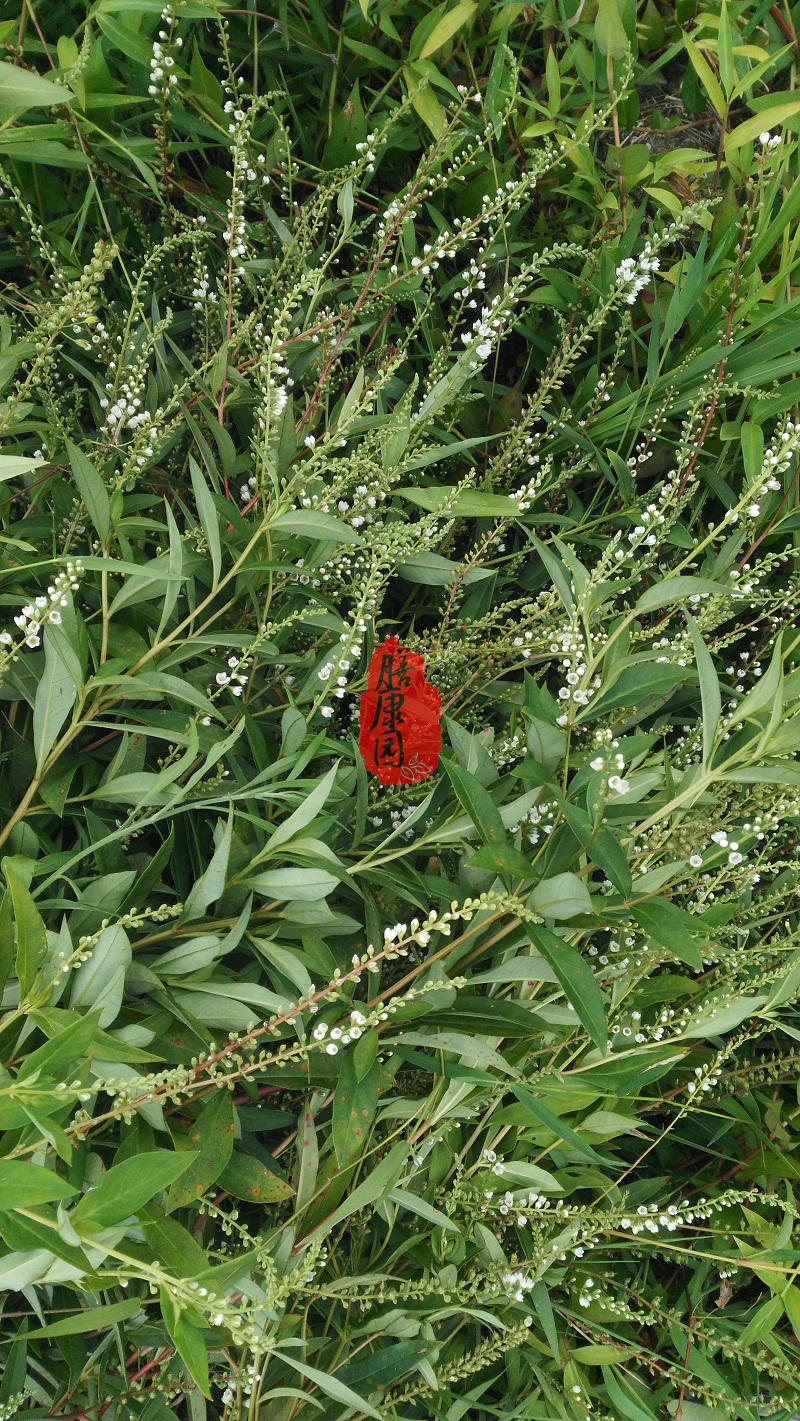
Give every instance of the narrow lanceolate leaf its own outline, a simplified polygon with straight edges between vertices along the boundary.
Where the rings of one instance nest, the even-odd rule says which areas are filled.
[[[72,471],[81,499],[103,544],[106,542],[110,529],[110,502],[108,492],[101,476],[92,463],[81,449],[70,441],[65,441]]]
[[[162,1284],[160,1288],[160,1309],[167,1332],[195,1383],[203,1395],[210,1399],[211,1395],[208,1370],[208,1354],[202,1331],[188,1319],[180,1301],[172,1296],[166,1285]]]
[[[472,774],[440,755],[440,763],[445,770],[461,803],[478,831],[485,844],[495,845],[506,843],[506,833],[499,810],[485,787]]]
[[[190,456],[189,461],[190,473],[199,519],[206,538],[211,559],[214,584],[219,580],[221,568],[221,545],[218,514],[211,494],[202,471],[196,461]]]
[[[566,919],[581,913],[588,913],[592,911],[591,898],[583,881],[573,873],[567,872],[540,881],[534,888],[529,899],[530,906],[543,917],[555,919]]]
[[[720,721],[722,705],[718,678],[711,656],[694,619],[689,613],[685,612],[693,645],[700,684],[703,721],[703,764],[706,768],[710,762],[716,742]]]
[[[33,712],[33,731],[37,773],[41,770],[77,697],[77,688],[73,677],[63,659],[56,651],[49,633],[49,628],[45,626],[44,635],[45,666],[36,693]]]
[[[76,1187],[63,1180],[52,1170],[24,1160],[0,1160],[0,1211],[4,1211],[30,1207],[47,1202],[71,1197],[77,1192]]]
[[[167,1207],[168,1211],[197,1200],[216,1181],[230,1159],[233,1150],[234,1126],[232,1097],[229,1091],[223,1090],[213,1096],[207,1105],[203,1107],[190,1129],[185,1141],[185,1146],[192,1156],[192,1162],[170,1187]]]
[[[601,1155],[570,1126],[540,1101],[536,1099],[533,1093],[524,1087],[516,1084],[511,1086],[511,1090],[518,1100],[534,1117],[538,1121],[548,1129],[559,1139],[570,1145],[574,1150],[592,1163],[602,1166],[613,1165],[615,1161]]]
[[[306,1105],[301,1112],[297,1136],[297,1150],[298,1154],[296,1208],[298,1214],[309,1204],[314,1194],[317,1179],[319,1159],[319,1151],[314,1120],[310,1107]]]
[[[26,69],[3,62],[0,65],[0,106],[22,110],[34,107],[53,106],[70,101],[73,97],[71,90],[65,86],[52,81]]]
[[[23,1000],[33,984],[37,973],[47,954],[47,940],[45,926],[29,891],[8,860],[3,860],[3,868],[14,914],[17,941],[16,964],[20,995]]]
[[[358,1080],[352,1051],[348,1051],[343,1058],[334,1095],[332,1128],[334,1148],[338,1163],[343,1165],[358,1157],[363,1151],[371,1124],[377,1109],[380,1071],[376,1062],[362,1079]]]
[[[232,807],[210,861],[205,870],[193,885],[186,899],[184,917],[187,922],[202,917],[208,908],[218,900],[224,890],[232,840],[233,814]]]
[[[370,1403],[332,1375],[309,1366],[302,1362],[293,1354],[283,1354],[274,1350],[272,1355],[277,1359],[311,1381],[319,1390],[336,1401],[354,1410],[356,1414],[365,1415],[380,1421],[382,1413],[376,1410]]]
[[[702,953],[693,938],[702,931],[701,923],[680,907],[664,899],[651,899],[634,905],[632,909],[633,916],[641,928],[659,945],[666,948],[681,961],[699,970],[702,965]]]
[[[591,1038],[601,1051],[605,1052],[607,1045],[607,1030],[604,1004],[602,994],[589,964],[576,949],[541,924],[526,924],[526,930],[533,945],[553,970],[567,999],[573,1007],[579,1019]]]
[[[218,1179],[219,1187],[236,1198],[256,1203],[279,1203],[291,1197],[293,1192],[290,1184],[265,1166],[261,1161],[236,1148]]]
[[[723,596],[728,595],[729,589],[724,585],[702,577],[678,576],[671,578],[666,578],[646,590],[637,601],[636,610],[640,612],[647,612],[658,609],[673,602],[694,597]]]
[[[339,764],[338,759],[313,788],[294,812],[279,824],[270,836],[264,851],[265,855],[296,836],[314,820],[324,807],[332,789]]]
[[[169,1152],[162,1149],[136,1154],[111,1167],[98,1182],[86,1191],[70,1215],[72,1224],[79,1233],[84,1225],[89,1225],[91,1231],[118,1223],[132,1216],[157,1193],[168,1187],[190,1167],[196,1158],[196,1152]]]

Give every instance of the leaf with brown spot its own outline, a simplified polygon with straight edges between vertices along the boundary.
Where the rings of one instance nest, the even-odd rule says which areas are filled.
[[[220,1187],[236,1198],[257,1203],[278,1203],[292,1196],[292,1188],[287,1181],[267,1168],[261,1161],[236,1149],[218,1179]]]
[[[228,1090],[221,1090],[203,1108],[180,1146],[197,1151],[197,1157],[192,1165],[169,1190],[167,1212],[196,1200],[218,1179],[231,1157],[234,1139],[234,1124],[232,1099]]]
[[[334,1095],[332,1134],[335,1153],[340,1167],[359,1157],[363,1151],[377,1107],[379,1088],[380,1071],[376,1062],[362,1079],[358,1081],[352,1053],[348,1052],[343,1058]]]

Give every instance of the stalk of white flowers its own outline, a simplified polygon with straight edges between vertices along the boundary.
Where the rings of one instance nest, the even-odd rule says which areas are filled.
[[[13,621],[18,630],[17,636],[6,630],[0,631],[0,675],[20,652],[27,648],[34,649],[40,645],[42,628],[47,624],[58,625],[62,621],[61,610],[68,605],[71,593],[79,587],[84,568],[80,560],[67,561],[64,571],[58,573],[46,593],[38,595],[15,615]]]
[[[178,80],[175,70],[175,60],[170,51],[172,46],[180,49],[183,44],[182,38],[173,34],[176,17],[173,7],[167,7],[161,13],[161,24],[169,28],[160,28],[153,46],[149,66],[149,75],[148,94],[153,97],[161,93],[164,105],[169,101],[170,90],[177,86]]]

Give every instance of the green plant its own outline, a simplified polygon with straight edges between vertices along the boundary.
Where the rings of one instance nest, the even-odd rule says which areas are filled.
[[[76,171],[86,202],[61,224],[29,172],[7,156],[0,195],[12,243],[2,341],[0,1236],[5,1297],[0,1415],[299,1420],[332,1417],[787,1417],[800,1398],[796,1070],[798,950],[795,141],[756,143],[735,210],[710,189],[704,200],[634,206],[636,183],[621,187],[597,175],[636,72],[606,7],[585,20],[606,35],[599,99],[575,113],[548,72],[552,135],[510,155],[530,119],[519,48],[497,41],[481,84],[435,80],[445,104],[432,108],[421,64],[447,18],[454,45],[482,10],[475,5],[416,19],[403,96],[379,95],[359,137],[298,124],[279,74],[255,92],[238,75],[242,33],[193,3],[143,25],[97,11],[101,33],[148,71],[146,139],[124,152],[112,122]],[[426,656],[426,675],[440,688],[447,744],[435,780],[389,792],[366,780],[354,724],[374,643],[389,631]],[[106,93],[93,29],[58,47],[64,136]]]

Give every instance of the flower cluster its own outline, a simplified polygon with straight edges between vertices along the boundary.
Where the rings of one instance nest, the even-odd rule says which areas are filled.
[[[215,676],[215,685],[221,688],[228,687],[234,696],[241,697],[248,680],[248,671],[251,663],[249,658],[230,655],[227,661],[228,670],[217,672]]]
[[[40,645],[42,627],[47,623],[57,625],[61,623],[61,609],[68,605],[70,593],[78,589],[84,570],[81,560],[67,561],[65,570],[57,575],[52,584],[48,586],[46,595],[37,595],[32,602],[22,607],[19,613],[15,615],[14,622],[22,634],[22,645],[32,649]],[[0,634],[0,646],[13,646],[14,638],[10,632],[3,630]]]
[[[588,654],[583,634],[576,621],[554,638],[549,644],[549,651],[558,656],[564,671],[564,683],[559,688],[557,694],[559,700],[581,707],[587,705],[592,695],[601,685],[601,675],[593,676],[587,685],[580,684],[586,677]],[[567,725],[568,715],[565,711],[558,718],[559,725]]]
[[[177,85],[178,79],[174,71],[175,61],[171,55],[165,52],[165,46],[170,39],[168,32],[160,28],[157,39],[153,43],[152,56],[150,60],[148,94],[155,97],[162,89],[166,90]],[[169,8],[162,11],[162,21],[168,23],[174,22],[174,14]],[[183,39],[175,36],[172,41],[178,50],[182,47]]]
[[[125,427],[133,430],[152,422],[153,416],[148,410],[142,408],[142,398],[144,386],[143,373],[136,373],[122,379],[118,392],[113,400],[114,388],[113,383],[107,386],[105,394],[99,400],[100,405],[106,412],[106,424],[115,429],[115,434]],[[153,439],[158,435],[158,429],[154,426],[151,431]]]
[[[619,750],[619,741],[610,737],[610,732],[608,736],[607,744],[613,754],[603,753],[594,756],[590,762],[590,768],[596,772],[603,772],[604,777],[602,782],[612,793],[624,795],[629,792],[630,784],[620,773],[625,767],[625,757]],[[613,771],[608,775],[607,771],[613,767]]]
[[[652,248],[650,242],[645,242],[642,254],[637,260],[630,257],[624,258],[617,267],[615,275],[621,293],[627,305],[633,305],[641,291],[649,285],[652,275],[660,269],[660,259],[652,253]]]
[[[349,1023],[345,1028],[337,1025],[330,1028],[323,1021],[314,1027],[311,1034],[314,1040],[325,1043],[324,1049],[328,1055],[336,1055],[341,1048],[360,1038],[363,1033],[363,1028],[369,1019],[360,1009],[354,1008],[350,1014]],[[388,1019],[388,1012],[380,1012],[379,1020],[384,1021]]]

